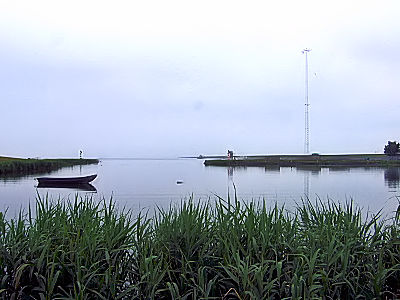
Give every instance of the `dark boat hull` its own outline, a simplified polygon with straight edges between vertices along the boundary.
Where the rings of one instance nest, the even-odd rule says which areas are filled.
[[[86,184],[94,180],[97,177],[97,174],[92,175],[77,177],[43,177],[35,178],[38,180],[39,184],[54,184],[61,185],[63,184],[68,185],[75,184],[73,185],[80,184]]]

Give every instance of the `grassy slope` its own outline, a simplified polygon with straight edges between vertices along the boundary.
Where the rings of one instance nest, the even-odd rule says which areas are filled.
[[[222,159],[208,160],[204,161],[205,165],[216,166],[266,166],[270,165],[291,166],[305,166],[309,165],[318,166],[396,166],[400,165],[400,161],[399,157],[392,157],[382,154],[348,154],[346,155],[281,155],[259,156],[253,156],[239,157],[235,160]]]
[[[29,159],[6,157],[0,157],[0,175],[23,175],[39,173],[53,171],[64,167],[68,167],[77,165],[94,164],[98,163],[98,159]]]
[[[24,160],[21,158],[8,157],[0,156],[0,157],[0,162],[6,161],[19,160]]]

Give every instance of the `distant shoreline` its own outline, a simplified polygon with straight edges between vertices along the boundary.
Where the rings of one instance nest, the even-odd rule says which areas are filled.
[[[98,159],[101,160],[178,160],[182,158],[188,158],[186,157],[169,157],[171,158],[165,157],[148,157],[150,158],[142,157],[102,157]]]
[[[98,164],[100,160],[96,159],[72,159],[68,158],[50,159],[15,158],[11,157],[6,157],[0,156],[0,176],[19,176],[37,174],[49,172],[58,170],[65,167],[70,167],[79,165]]]
[[[204,165],[209,166],[228,166],[226,167],[235,166],[281,166],[286,167],[309,166],[331,167],[332,166],[347,166],[351,167],[364,166],[400,166],[400,156],[388,156],[385,154],[338,154],[328,155],[313,154],[309,155],[268,155],[246,156],[237,156],[232,159],[225,158],[215,159],[207,159],[204,161]]]

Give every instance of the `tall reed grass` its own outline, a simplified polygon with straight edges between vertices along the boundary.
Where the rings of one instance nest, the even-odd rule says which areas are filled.
[[[360,210],[351,203],[343,204],[303,201],[292,213],[277,205],[269,208],[266,202],[251,201],[246,203],[231,198],[202,202],[189,199],[167,209],[158,209],[150,218],[144,211],[134,215],[129,210],[117,210],[114,201],[96,201],[90,197],[82,199],[77,196],[71,201],[53,201],[39,198],[34,209],[11,219],[0,212],[0,299],[7,299],[323,299],[394,299],[400,297],[400,212],[391,220],[382,220],[378,214],[365,219]]]

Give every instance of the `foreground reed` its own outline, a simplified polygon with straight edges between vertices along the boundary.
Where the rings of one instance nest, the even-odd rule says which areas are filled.
[[[365,219],[359,209],[350,203],[344,205],[305,201],[290,213],[278,205],[268,209],[266,202],[252,201],[248,203],[219,198],[214,201],[198,202],[190,199],[166,210],[158,209],[151,218],[143,212],[135,215],[128,211],[117,210],[113,201],[96,201],[90,198],[81,199],[77,195],[73,201],[52,201],[38,198],[34,212],[20,213],[18,218],[10,219],[0,212],[0,299],[284,299],[311,299],[315,298],[336,299],[370,299],[374,298],[393,299],[400,297],[400,216],[384,221],[377,215]]]

